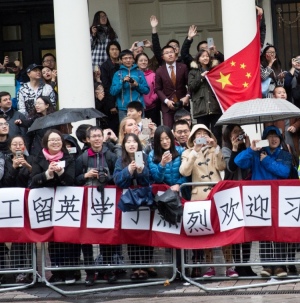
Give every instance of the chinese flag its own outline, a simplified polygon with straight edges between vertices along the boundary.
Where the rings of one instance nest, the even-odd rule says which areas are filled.
[[[212,69],[206,76],[207,79],[218,101],[223,112],[236,102],[246,101],[251,99],[260,98],[262,97],[261,88],[260,65],[260,39],[259,26],[257,26],[257,32],[252,42],[243,49],[234,55]]]

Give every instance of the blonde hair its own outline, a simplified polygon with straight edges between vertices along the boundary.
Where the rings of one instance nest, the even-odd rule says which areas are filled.
[[[125,117],[121,120],[119,128],[119,143],[122,144],[124,137],[126,133],[125,132],[125,127],[128,119],[129,121],[129,119],[134,120],[134,119],[129,117]]]

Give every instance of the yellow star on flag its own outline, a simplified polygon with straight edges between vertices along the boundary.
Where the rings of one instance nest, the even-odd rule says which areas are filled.
[[[243,62],[241,65],[240,63],[240,68],[245,69],[246,66]]]
[[[247,88],[249,84],[246,82],[243,83],[244,88]]]
[[[229,78],[231,74],[226,75],[226,76],[221,73],[223,72],[220,72],[220,79],[216,80],[216,82],[220,82],[222,84],[222,88],[223,90],[225,86],[228,85],[232,85],[232,84],[229,80]]]
[[[235,66],[236,62],[232,61],[231,60],[231,64],[230,62],[231,66]]]
[[[248,79],[251,77],[251,73],[247,73],[246,76]]]

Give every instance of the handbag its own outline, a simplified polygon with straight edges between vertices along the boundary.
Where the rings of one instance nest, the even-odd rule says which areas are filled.
[[[145,187],[128,188],[126,192],[122,194],[118,204],[118,208],[122,211],[124,212],[137,210],[140,206],[147,206],[149,207],[153,205],[153,201],[152,186],[147,186]]]
[[[183,209],[180,197],[179,196],[178,192],[168,189],[166,192],[161,195],[156,195],[154,199],[155,202],[159,212],[163,219],[168,222],[175,225],[180,222],[183,214]]]
[[[268,78],[262,81],[261,83],[262,93],[262,97],[266,98],[268,95],[270,89],[271,77],[268,77]]]

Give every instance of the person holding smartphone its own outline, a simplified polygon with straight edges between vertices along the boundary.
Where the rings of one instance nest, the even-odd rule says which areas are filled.
[[[251,169],[252,174],[251,177],[252,180],[269,180],[288,179],[292,170],[292,156],[286,148],[282,135],[278,127],[272,125],[265,128],[262,138],[263,140],[267,139],[269,142],[269,146],[261,148],[256,145],[259,140],[254,140],[251,142],[251,146],[241,152],[235,157],[234,161],[237,166],[243,169]],[[260,258],[262,262],[273,262],[277,261],[281,262],[286,260],[287,256],[285,251],[286,243],[274,243],[262,241],[260,244]],[[287,277],[287,271],[286,267],[281,265],[277,266],[278,265],[273,266],[266,264],[263,268],[260,274],[264,277],[269,277],[274,274],[278,277]]]
[[[149,186],[150,182],[150,175],[147,163],[147,156],[142,152],[143,148],[141,143],[137,135],[132,133],[125,134],[122,144],[122,155],[116,162],[113,176],[115,184],[119,187],[125,189],[133,185],[144,186]],[[153,256],[153,247],[137,245],[135,244],[128,244],[128,253],[132,264],[150,264]],[[133,270],[130,279],[135,280],[143,280],[148,278],[148,276],[153,277],[158,276],[154,268],[142,269],[137,268]]]
[[[196,124],[192,129],[187,144],[188,149],[183,152],[182,157],[182,162],[179,169],[180,173],[184,176],[187,177],[191,176],[193,182],[217,182],[222,180],[220,173],[222,171],[226,168],[226,164],[216,138],[210,129],[209,129],[203,124]],[[191,201],[196,200],[205,200],[212,188],[211,186],[205,185],[193,186],[192,191]],[[232,263],[231,247],[225,246],[223,249],[224,258],[226,263]],[[213,264],[213,252],[211,248],[204,250],[206,264],[207,263]],[[216,275],[215,267],[209,267],[202,277],[210,278]],[[226,271],[226,276],[231,277],[239,277],[232,267],[228,267]],[[194,255],[193,259],[195,263],[200,262],[201,250],[193,250]],[[193,268],[192,277],[199,277],[201,274],[199,268]]]
[[[32,163],[32,156],[29,156],[25,146],[25,139],[21,136],[17,135],[10,138],[8,144],[11,154],[5,159],[4,174],[2,180],[2,187],[11,187],[28,188],[28,183],[29,177],[32,170],[31,161]],[[24,268],[33,261],[27,256],[30,256],[31,244],[29,243],[12,243],[10,252],[10,256],[12,264],[12,268],[17,268],[19,269]],[[15,276],[15,283],[28,283],[32,281],[31,276],[25,273],[21,272]]]

